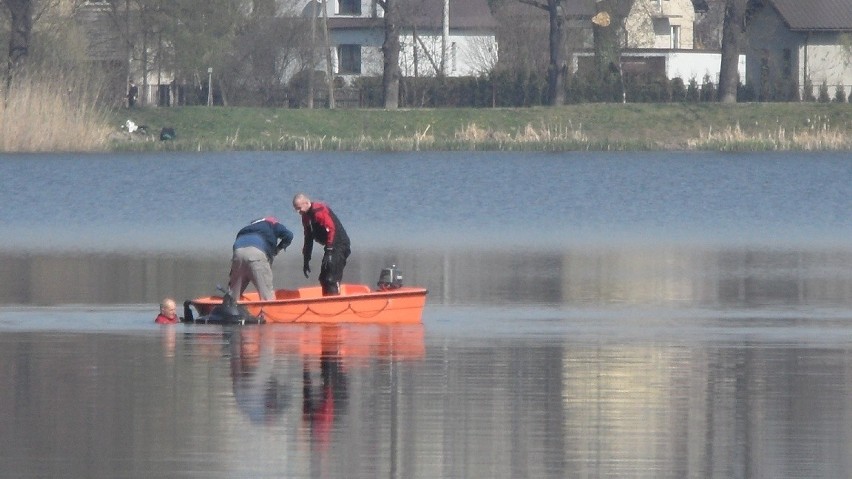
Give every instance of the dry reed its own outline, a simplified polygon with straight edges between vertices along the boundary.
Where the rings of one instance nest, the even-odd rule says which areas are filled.
[[[707,132],[701,131],[699,138],[689,142],[690,147],[698,149],[716,149],[729,151],[740,150],[790,150],[813,151],[845,150],[852,149],[852,139],[841,131],[831,126],[827,118],[817,117],[813,119],[808,118],[805,127],[789,131],[782,126],[770,131],[748,133],[743,130],[738,122],[735,126],[729,126],[720,131],[715,131],[711,128]]]
[[[525,144],[529,143],[578,142],[588,142],[588,137],[583,133],[582,126],[575,128],[569,121],[569,126],[557,125],[543,125],[538,128],[529,123],[520,131],[513,134],[506,132],[482,128],[474,123],[469,124],[454,134],[457,140],[477,143],[489,141],[494,141],[502,143],[514,143]]]
[[[89,92],[85,89],[76,90],[67,86],[82,84],[68,79],[54,79],[47,81],[17,81],[5,95],[5,102],[0,102],[0,151],[9,152],[43,152],[66,151],[83,152],[100,151],[106,148],[109,135],[113,129],[108,126],[107,113],[103,108],[98,106],[97,95]]]

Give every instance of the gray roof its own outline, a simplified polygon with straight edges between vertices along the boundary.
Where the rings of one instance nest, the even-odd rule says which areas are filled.
[[[596,0],[570,0],[561,4],[567,16],[572,17],[593,17],[596,13]],[[693,7],[696,12],[706,12],[709,7],[706,0],[692,0]],[[618,2],[614,5],[619,9],[618,13],[622,16],[627,16],[630,11],[631,2]]]
[[[497,27],[497,23],[491,12],[486,0],[451,0],[449,3],[450,7],[449,18],[450,28],[457,29],[493,29]],[[442,16],[443,0],[400,0],[400,15],[402,19],[401,24],[403,28],[413,26],[420,28],[440,28],[442,24]],[[329,17],[329,26],[336,29],[357,28],[383,28],[383,19],[379,18],[357,17]]]
[[[449,19],[451,28],[473,29],[486,28],[495,28],[497,23],[491,12],[486,0],[449,0]],[[403,0],[403,8],[413,8],[416,13],[413,17],[415,22],[419,25],[441,25],[443,0]]]
[[[852,31],[852,0],[769,0],[784,20],[791,30],[814,31],[818,30],[841,31]]]

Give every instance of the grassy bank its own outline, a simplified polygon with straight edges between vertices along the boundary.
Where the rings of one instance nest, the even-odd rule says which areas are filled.
[[[532,150],[549,151],[572,150],[852,150],[852,104],[789,103],[729,104],[585,104],[551,108],[497,109],[426,109],[387,111],[377,109],[323,110],[216,107],[145,108],[115,112],[112,122],[116,133],[128,118],[146,127],[149,134],[113,134],[107,148],[117,150],[181,150],[204,151],[235,150],[345,150],[349,151],[474,150]],[[160,142],[159,133],[162,127],[175,128],[177,139]]]

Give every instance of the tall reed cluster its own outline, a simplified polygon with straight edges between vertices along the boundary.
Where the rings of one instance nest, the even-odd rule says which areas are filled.
[[[61,75],[50,77],[43,74],[19,78],[3,91],[0,100],[0,152],[52,152],[61,151],[88,152],[105,150],[110,132],[107,110],[103,106],[99,106],[97,90],[83,78]]]
[[[739,124],[715,131],[711,128],[707,131],[701,131],[699,139],[689,141],[689,146],[698,149],[713,149],[725,151],[762,150],[764,151],[781,150],[822,151],[832,151],[852,149],[852,139],[844,132],[844,128],[836,128],[831,125],[829,118],[818,115],[814,118],[807,118],[804,127],[788,129],[780,126],[773,130],[767,131],[746,132]]]

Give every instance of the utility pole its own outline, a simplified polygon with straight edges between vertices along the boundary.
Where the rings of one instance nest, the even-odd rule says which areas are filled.
[[[318,1],[312,1],[311,25],[310,32],[311,37],[310,44],[310,69],[308,77],[308,88],[307,109],[314,109],[314,76],[316,68],[316,24],[318,13],[317,9],[318,5]]]
[[[449,31],[449,0],[444,0],[443,4],[442,19],[442,38],[441,61],[441,76],[446,76],[447,72],[447,55]]]
[[[213,104],[213,97],[212,76],[213,68],[209,66],[208,71],[208,91],[207,106],[212,106]]]
[[[327,85],[328,89],[328,109],[335,109],[334,87],[333,69],[331,47],[328,26],[328,0],[324,0],[322,6],[323,13],[322,24],[326,54]]]

